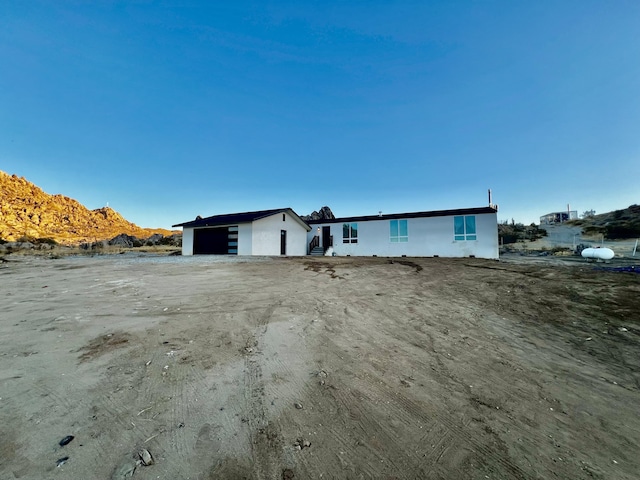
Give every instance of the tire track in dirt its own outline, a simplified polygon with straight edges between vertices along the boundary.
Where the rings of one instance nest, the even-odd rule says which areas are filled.
[[[214,429],[210,423],[215,421],[211,412],[202,409],[198,400],[214,387],[211,379],[207,379],[203,369],[189,355],[190,342],[188,336],[181,335],[170,339],[154,347],[156,351],[148,368],[150,373],[145,377],[143,391],[137,400],[138,404],[144,411],[135,422],[145,422],[148,426],[143,441],[157,453],[173,459],[170,471],[179,471],[179,465],[186,462],[203,464],[203,472],[209,469],[215,460],[216,444],[209,438]],[[203,424],[212,427],[202,431]],[[157,396],[162,392],[163,397]]]
[[[378,393],[387,404],[382,409],[376,410],[376,414],[362,415],[368,413],[357,404],[383,404],[366,392],[368,383],[355,377],[350,384],[351,391],[357,391],[357,399],[348,393],[341,393],[342,389],[330,391],[335,399],[345,408],[363,431],[376,432],[376,435],[385,439],[382,443],[386,448],[384,455],[385,461],[389,461],[392,444],[398,451],[396,455],[411,458],[417,478],[419,478],[418,472],[446,471],[451,478],[463,478],[465,473],[458,468],[465,461],[486,457],[491,459],[493,464],[499,464],[510,474],[510,478],[525,479],[533,478],[521,470],[518,466],[503,456],[508,453],[499,454],[486,444],[483,434],[477,435],[464,423],[453,420],[448,413],[442,414],[437,407],[432,407],[425,403],[416,403],[387,385],[377,385]],[[424,446],[412,454],[409,449],[398,448],[407,440],[390,432],[378,419],[384,419],[390,416],[401,417],[405,425],[415,425],[417,421],[421,423],[420,429],[426,428],[425,434],[417,443]],[[461,459],[460,449],[466,450]]]
[[[315,457],[302,454],[296,458],[298,463],[304,466],[303,472],[317,472],[320,467],[331,478],[395,478],[402,471],[401,478],[427,478],[419,467],[413,475],[408,475],[416,465],[421,465],[423,450],[421,437],[423,433],[422,427],[416,429],[416,419],[403,410],[385,406],[386,398],[365,395],[351,380],[334,382],[338,374],[329,375],[330,385],[321,388],[318,399],[312,404],[316,417],[308,428],[321,421],[324,438],[330,438],[330,443],[318,444],[314,447],[321,456],[330,455],[336,459],[335,464],[319,465]],[[447,465],[449,477],[443,474],[442,478],[465,478],[462,474],[456,475],[457,469]],[[431,428],[446,429],[433,420]]]
[[[354,441],[339,436],[335,437],[340,439],[341,447],[345,452],[347,457],[361,457],[363,447],[369,454],[373,461],[367,464],[369,476],[374,477],[380,470],[380,462],[386,463],[385,469],[392,467],[393,471],[400,471],[403,457],[410,456],[410,450],[403,448],[404,438],[391,428],[375,420],[376,415],[372,415],[375,405],[372,405],[371,398],[366,397],[360,390],[342,388],[330,389],[330,394],[347,414],[348,421],[356,426],[351,433],[366,438],[365,442],[358,440]]]
[[[215,460],[215,444],[199,442],[199,450],[196,434],[203,424],[211,421],[211,416],[201,410],[198,401],[209,388],[201,372],[194,373],[194,367],[189,363],[181,362],[177,343],[154,345],[155,355],[137,354],[136,358],[151,358],[152,364],[141,363],[137,368],[135,378],[120,372],[108,380],[118,389],[114,394],[103,397],[97,406],[103,415],[115,421],[117,428],[109,427],[111,435],[117,434],[121,448],[113,458],[113,462],[122,462],[122,458],[129,458],[133,452],[142,447],[149,449],[155,457],[165,459],[161,467],[164,474],[175,475],[189,464],[200,466],[202,474],[210,469]],[[125,357],[119,360],[122,366],[129,364]],[[104,438],[100,442],[112,442],[114,439]],[[167,351],[176,353],[167,356]]]
[[[457,361],[454,357],[446,356],[445,351],[435,348],[434,336],[428,331],[422,332],[428,340],[424,347],[420,347],[409,336],[405,335],[405,331],[400,332],[400,336],[392,335],[392,331],[386,331],[385,324],[377,325],[376,333],[371,333],[367,336],[357,332],[358,328],[366,328],[363,318],[352,318],[359,323],[350,323],[350,330],[353,337],[365,339],[367,344],[376,345],[380,348],[389,342],[378,338],[378,334],[389,336],[404,343],[403,354],[405,358],[409,355],[413,360],[412,369],[423,370],[420,365],[424,366],[429,371],[429,363],[421,362],[417,359],[422,356],[421,351],[430,350],[428,357],[431,362],[436,361],[435,368],[432,362],[431,366],[433,371],[430,375],[436,375],[439,379],[438,383],[447,386],[447,390],[466,391],[469,398],[468,407],[480,411],[480,418],[487,417],[487,424],[483,429],[468,446],[466,455],[473,459],[473,452],[478,449],[478,442],[485,444],[487,449],[495,452],[497,447],[508,456],[509,452],[504,440],[492,429],[487,425],[498,426],[498,431],[506,430],[505,434],[509,438],[513,438],[518,431],[522,438],[529,438],[533,436],[538,444],[549,444],[553,442],[549,433],[553,433],[555,438],[555,431],[532,429],[530,425],[522,425],[522,420],[513,416],[509,407],[520,403],[531,396],[544,398],[553,396],[544,392],[543,387],[533,380],[533,384],[525,383],[519,384],[520,380],[516,379],[513,391],[501,395],[498,403],[500,410],[493,410],[491,406],[485,407],[477,403],[473,399],[483,399],[481,391],[487,393],[486,388],[480,391],[472,390],[468,385],[474,381],[466,381],[455,374],[448,367],[449,363]],[[465,356],[458,358],[457,363],[463,362],[466,370],[463,377],[482,378],[484,386],[492,383],[491,378],[496,378],[496,383],[500,383],[500,377],[505,375],[505,370],[512,370],[516,373],[524,371],[524,367],[517,367],[509,362],[505,362],[503,358],[513,358],[512,355],[508,355],[504,352],[500,353],[493,352],[491,358],[495,357],[489,366],[484,362],[477,364],[467,360]],[[454,437],[451,444],[441,447],[442,453],[435,458],[461,457],[457,453],[457,447],[452,450],[452,444],[457,443],[457,439],[460,433],[469,430],[469,426],[464,422],[453,432],[458,432],[458,436]],[[520,469],[515,470],[507,458],[507,463],[500,461],[514,478],[526,478],[527,473]],[[371,366],[383,376],[388,372],[380,370],[372,360],[380,356],[385,356],[383,348],[373,359],[367,359]],[[348,364],[352,362],[357,363],[363,360],[359,357],[354,357],[349,360],[345,359],[341,361]],[[536,411],[541,414],[548,413],[548,409],[542,407]],[[420,443],[429,444],[429,440],[426,436]],[[472,460],[472,463],[481,464],[476,453],[476,460]],[[431,466],[434,472],[440,471],[438,466]],[[335,349],[346,352],[346,349],[336,346]],[[370,377],[363,383],[370,386]],[[414,478],[421,478],[420,469]],[[463,412],[472,413],[468,408],[464,408]],[[388,356],[393,356],[392,351],[387,351]],[[428,460],[422,464],[429,467]],[[390,389],[394,389],[394,385],[387,385]],[[331,344],[335,344],[335,341],[328,340]],[[481,428],[485,421],[481,424],[476,428]],[[335,350],[332,345],[328,350]],[[424,375],[420,381],[425,381]],[[495,399],[495,394],[489,396]],[[419,349],[414,351],[414,346]],[[433,453],[429,458],[434,458]],[[468,350],[465,346],[463,351]],[[514,357],[516,362],[518,357]],[[462,460],[458,458],[458,463]],[[513,431],[507,434],[509,430]]]
[[[490,459],[491,463],[500,465],[512,478],[525,479],[532,478],[506,456],[509,452],[496,453],[492,447],[488,445],[486,436],[482,433],[475,434],[469,426],[456,420],[448,413],[442,411],[442,402],[432,405],[427,402],[416,403],[400,392],[395,385],[389,385],[383,381],[372,383],[372,379],[349,375],[349,385],[333,385],[337,388],[326,390],[334,399],[339,408],[353,415],[359,428],[368,431],[373,431],[387,436],[385,459],[389,459],[391,446],[396,445],[398,441],[392,433],[386,432],[382,423],[386,418],[400,417],[406,425],[415,425],[417,420],[429,429],[433,429],[434,422],[443,426],[449,433],[450,441],[441,447],[442,453],[435,458],[439,461],[445,460],[445,468],[450,472],[459,469],[460,459],[458,454],[453,456],[458,460],[449,462],[444,454],[448,452],[453,454],[462,447],[467,447],[469,460],[485,457]],[[329,350],[340,352],[340,365],[356,365],[360,360],[336,343],[336,339],[326,336],[326,342],[330,345]],[[371,405],[375,412],[366,416],[366,427],[362,422],[363,415],[360,408],[354,405],[362,402]],[[416,457],[412,461],[427,471],[440,466],[429,465],[428,460]],[[437,444],[438,439],[426,436],[420,441],[425,445]],[[356,389],[359,397],[355,399],[343,392]],[[361,332],[360,334],[371,344],[372,337]],[[352,336],[358,336],[358,331],[351,331]],[[406,455],[402,448],[398,456]],[[358,326],[353,324],[353,330],[357,330]],[[352,450],[347,443],[344,448]],[[459,472],[461,479],[465,472]],[[456,449],[450,450],[454,444]],[[367,328],[363,324],[360,328]],[[342,372],[349,374],[349,370]]]
[[[123,409],[121,405],[126,402],[120,402],[113,397],[120,395],[120,391],[101,396],[99,401],[90,402],[90,396],[82,394],[73,394],[70,390],[62,394],[58,393],[56,388],[50,388],[44,385],[39,385],[35,388],[43,394],[55,400],[62,400],[63,415],[55,415],[55,411],[47,411],[47,416],[59,417],[63,418],[69,416],[61,424],[57,423],[51,429],[57,430],[62,426],[67,426],[67,432],[75,435],[77,439],[73,446],[79,443],[83,446],[82,451],[72,449],[68,451],[74,462],[85,464],[90,458],[95,459],[105,457],[103,472],[106,476],[106,469],[110,469],[109,464],[113,450],[112,446],[114,441],[120,441],[136,434],[138,429],[128,421],[128,416],[122,415]],[[91,391],[96,385],[87,387],[87,391]],[[53,410],[58,410],[61,405],[55,405]],[[96,475],[101,467],[96,467]],[[117,431],[117,438],[112,432]],[[65,399],[73,397],[73,401]]]
[[[209,430],[202,432],[198,429],[200,424],[209,425],[214,421],[210,416],[210,412],[202,411],[201,404],[197,401],[212,388],[203,370],[188,353],[194,342],[185,331],[179,336],[169,339],[163,361],[168,367],[162,374],[158,381],[165,386],[159,385],[155,387],[160,389],[169,387],[171,394],[167,401],[168,405],[161,416],[164,420],[164,424],[157,433],[166,436],[168,440],[162,443],[169,445],[172,455],[185,462],[192,457],[194,447],[200,441],[202,447],[202,442],[212,447]],[[214,452],[210,449],[203,458],[212,457]],[[193,444],[193,437],[197,430],[197,443]],[[200,453],[206,453],[201,447]]]
[[[245,350],[245,370],[244,385],[246,410],[243,419],[248,425],[250,446],[252,454],[254,473],[258,479],[268,479],[277,478],[279,471],[279,466],[283,464],[282,453],[279,443],[281,436],[279,431],[267,421],[267,411],[265,403],[265,388],[260,357],[263,353],[261,349],[261,341],[268,328],[269,322],[277,308],[282,304],[282,300],[268,306],[257,319],[256,326],[256,332],[247,339]]]
[[[451,433],[454,441],[459,445],[470,445],[473,451],[477,451],[485,457],[490,458],[494,463],[499,464],[514,478],[521,479],[535,478],[526,473],[516,464],[508,458],[505,458],[506,452],[502,455],[496,454],[494,450],[487,446],[481,435],[474,434],[472,429],[466,428],[466,426],[455,421],[447,414],[441,414],[437,408],[430,407],[424,403],[418,404],[407,397],[385,385],[380,385],[378,388],[382,390],[389,402],[397,408],[401,409],[410,413],[412,417],[416,418],[428,424],[430,421],[434,420],[445,426]]]
[[[408,331],[399,331],[390,329],[384,324],[378,326],[378,331],[385,334],[387,338],[393,338],[400,341],[404,346],[405,351],[411,350],[413,346],[418,349],[414,352],[409,352],[417,363],[416,367],[420,367],[419,357],[421,351],[429,350],[429,359],[437,364],[437,369],[431,364],[431,374],[435,376],[440,384],[451,388],[457,385],[457,391],[463,390],[467,392],[470,402],[476,409],[484,403],[484,397],[480,390],[472,391],[469,385],[470,381],[466,381],[453,372],[442,359],[453,361],[458,355],[450,356],[436,346],[434,335],[436,326],[429,323],[427,329],[418,329],[417,333],[426,337],[426,345],[420,345],[414,333]],[[487,408],[499,408],[500,415],[509,417],[508,424],[510,429],[518,431],[522,436],[528,437],[535,436],[540,443],[549,443],[549,436],[544,432],[540,432],[524,426],[511,415],[509,405],[516,405],[524,399],[536,395],[541,398],[552,396],[543,394],[543,387],[534,381],[532,385],[528,384],[521,386],[513,385],[514,391],[501,391],[499,400],[486,399]],[[491,352],[489,359],[491,363],[489,368],[485,362],[479,363],[464,360],[465,376],[470,378],[483,379],[484,384],[490,383],[488,376],[494,377],[498,380],[511,370],[518,374],[523,371],[525,367],[517,367],[503,359],[512,357],[504,352]],[[482,317],[463,321],[466,323],[470,322],[474,328],[480,323],[491,325],[497,321],[497,317],[484,315]],[[411,312],[421,325],[430,320],[425,312]],[[384,345],[384,341],[379,342],[369,337],[367,343]],[[504,419],[495,419],[500,424],[505,424]],[[429,364],[422,363],[424,367],[429,368]],[[409,302],[416,305],[421,302]],[[465,347],[461,353],[469,349]],[[363,309],[367,306],[362,302]],[[514,379],[517,384],[519,379]],[[491,414],[490,410],[486,411]]]

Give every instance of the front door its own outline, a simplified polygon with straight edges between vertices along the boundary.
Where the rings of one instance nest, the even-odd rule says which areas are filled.
[[[333,245],[331,245],[330,226],[323,226],[322,229],[322,246],[325,253],[327,249]]]
[[[286,230],[281,230],[281,255],[286,255],[286,238],[287,234]]]

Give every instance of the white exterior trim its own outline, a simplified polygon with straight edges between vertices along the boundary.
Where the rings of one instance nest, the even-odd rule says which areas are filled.
[[[183,228],[182,243],[182,255],[185,256],[193,255],[194,232],[194,228]]]

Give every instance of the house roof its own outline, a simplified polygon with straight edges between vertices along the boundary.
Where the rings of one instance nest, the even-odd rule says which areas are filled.
[[[458,209],[431,211],[404,213],[400,213],[377,215],[338,218],[332,219],[314,220],[310,220],[306,223],[312,225],[354,222],[397,219],[449,216],[464,215],[488,214],[497,212],[497,206]]]
[[[194,220],[173,225],[171,227],[185,227],[189,228],[200,227],[208,227],[228,225],[235,225],[243,223],[250,223],[257,220],[281,213],[288,213],[308,230],[311,230],[307,223],[303,220],[290,208],[282,208],[278,209],[266,210],[248,212],[227,214],[212,216],[204,218],[197,218]]]

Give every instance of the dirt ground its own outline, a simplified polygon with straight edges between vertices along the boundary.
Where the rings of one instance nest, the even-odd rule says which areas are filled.
[[[10,256],[0,266],[0,459],[0,479],[369,479],[638,479],[640,464],[640,275],[599,270],[595,264],[521,260],[341,258],[247,258],[114,255],[54,259]],[[148,467],[136,461],[142,448],[149,451],[155,462]],[[68,434],[75,437],[65,447],[58,444]]]

